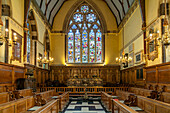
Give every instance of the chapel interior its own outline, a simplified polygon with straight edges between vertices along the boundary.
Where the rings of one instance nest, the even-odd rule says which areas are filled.
[[[170,23],[170,0],[0,0],[0,113],[170,113]]]

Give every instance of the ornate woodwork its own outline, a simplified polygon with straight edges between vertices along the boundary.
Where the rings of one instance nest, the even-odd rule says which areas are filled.
[[[68,84],[65,82],[71,78],[74,78],[76,75],[76,78],[81,79],[87,78],[88,79],[93,79],[93,75],[94,76],[99,79],[102,79],[104,84],[108,83],[106,82],[113,83],[118,83],[119,81],[119,66],[51,66],[52,76],[53,79],[51,80],[57,80],[61,83]]]

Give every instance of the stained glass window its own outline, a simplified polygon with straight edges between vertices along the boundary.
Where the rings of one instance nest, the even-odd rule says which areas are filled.
[[[77,30],[75,34],[75,62],[79,62],[78,63],[80,62],[80,56],[81,58],[80,53],[81,50],[80,49],[81,44],[80,44],[81,42],[80,38],[81,39],[79,30]]]
[[[89,59],[91,63],[95,62],[95,35],[93,30],[92,29],[89,35],[89,55],[90,53],[89,58]]]
[[[100,21],[97,15],[96,14],[95,10],[91,9],[92,8],[88,5],[84,4],[75,11],[71,17],[71,18],[68,24],[69,31],[67,37],[67,63],[103,63],[103,49],[102,40],[103,42],[102,36],[102,32]]]
[[[102,60],[102,35],[100,31],[101,30],[97,30],[96,37],[96,56],[97,62],[101,62]]]
[[[87,15],[86,18],[88,22],[95,22],[96,18],[96,15],[92,13],[91,13]]]
[[[70,32],[68,34],[68,62],[72,63],[73,61],[74,63],[74,53],[73,55],[74,51],[73,53],[74,49],[74,35],[71,29]]]
[[[83,19],[83,15],[82,15],[78,13],[74,15],[74,21],[77,22],[81,22]]]
[[[31,47],[31,43],[30,34],[28,30],[27,39],[27,62],[30,63],[30,59]]]
[[[83,13],[87,13],[89,10],[88,6],[85,5],[81,7],[81,12]]]

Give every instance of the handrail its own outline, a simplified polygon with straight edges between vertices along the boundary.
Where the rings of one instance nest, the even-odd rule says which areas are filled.
[[[104,92],[101,92],[101,100],[107,110],[107,111],[111,111],[112,109],[112,96]]]
[[[69,101],[69,92],[66,92],[64,93],[58,97],[59,99],[59,111],[62,111]]]
[[[117,109],[115,110],[118,110],[118,113],[120,113],[122,111],[124,113],[139,113],[137,112],[126,105],[117,100],[116,102],[113,98],[112,103],[112,113],[114,113],[115,109],[116,106]]]
[[[59,113],[59,100],[57,99],[52,102],[46,105],[45,105],[41,108],[37,110],[32,112],[33,113],[48,113],[50,111],[52,113],[53,113],[54,110],[56,112],[54,113]]]
[[[87,93],[101,93],[103,90],[103,92],[115,94],[116,90],[119,90],[128,91],[128,88],[130,87],[44,87],[40,88],[41,93],[42,91],[55,90],[56,93],[62,93],[66,92],[73,93],[85,93],[87,90]]]

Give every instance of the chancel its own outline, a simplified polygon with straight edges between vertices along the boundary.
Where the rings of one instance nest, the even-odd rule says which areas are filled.
[[[170,18],[169,7],[170,9],[170,0],[0,0],[0,113],[139,113],[170,113],[170,26],[169,22]]]

